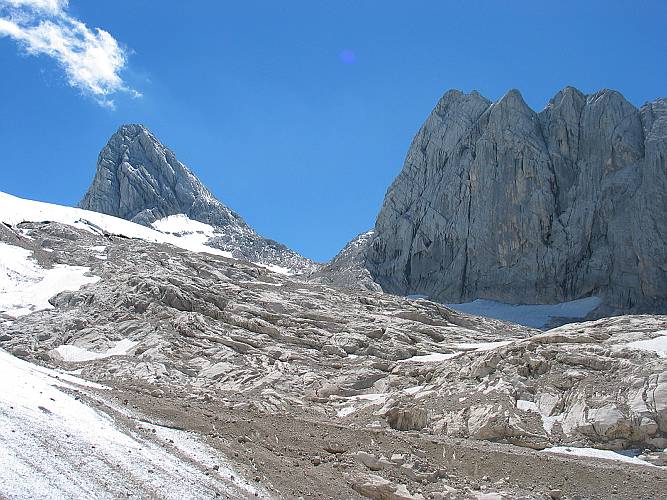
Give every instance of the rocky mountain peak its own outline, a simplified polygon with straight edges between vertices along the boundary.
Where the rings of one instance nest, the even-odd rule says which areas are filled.
[[[142,125],[122,125],[112,136],[99,155],[95,177],[88,191],[80,203],[79,207],[116,216],[146,225],[170,215],[183,214],[202,222],[220,225],[235,224],[246,225],[240,217],[216,200],[210,192],[189,169],[179,162],[173,152],[163,145],[149,129]]]
[[[554,303],[594,296],[604,301],[597,314],[632,311],[663,312],[667,309],[667,236],[663,228],[667,227],[667,106],[661,98],[638,109],[616,91],[607,89],[587,95],[570,85],[559,91],[539,114],[530,108],[517,90],[510,90],[494,104],[478,94],[449,91],[443,96],[416,135],[407,154],[403,170],[389,188],[364,257],[367,270],[383,289],[392,293],[425,295],[442,302],[463,302],[476,299],[488,299],[517,304]]]
[[[602,89],[586,97],[590,103],[596,103],[603,106],[607,105],[611,102],[623,103],[624,105],[628,105],[632,106],[619,91],[612,89]]]
[[[578,116],[586,102],[586,95],[574,87],[568,86],[557,93],[549,102],[540,115],[549,114],[558,114],[568,121],[578,120]]]
[[[585,99],[586,95],[575,87],[568,85],[558,92],[550,102],[564,98],[568,98]]]
[[[122,124],[118,129],[114,135],[122,138],[126,138],[131,139],[141,136],[151,140],[156,143],[160,143],[157,139],[152,133],[145,125],[141,124]]]
[[[498,102],[498,106],[506,106],[518,108],[528,107],[523,98],[521,92],[517,89],[510,89]]]
[[[216,236],[206,244],[216,248],[231,252],[235,257],[293,272],[311,271],[317,266],[311,261],[306,259],[279,243],[259,236],[239,215],[217,200],[198,178],[145,126],[136,124],[127,124],[121,126],[111,137],[98,157],[96,172],[91,185],[79,204],[80,208],[100,212],[129,220],[147,226],[167,217],[181,214],[192,220],[212,226]]]
[[[463,114],[467,114],[473,109],[480,107],[487,108],[492,102],[475,91],[469,93],[465,93],[459,90],[451,89],[442,96],[438,102],[433,112],[433,115],[444,116],[450,113]]]

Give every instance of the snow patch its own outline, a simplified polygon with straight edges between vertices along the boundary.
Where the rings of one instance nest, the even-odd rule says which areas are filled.
[[[273,264],[268,264],[257,262],[256,265],[263,267],[271,271],[279,274],[288,275],[292,275],[295,273],[292,269],[285,267]]]
[[[454,353],[432,353],[424,355],[419,355],[404,359],[399,360],[398,362],[409,362],[424,363],[437,362],[447,360],[455,357],[461,354],[459,351]]]
[[[75,208],[23,199],[4,193],[0,191],[0,221],[12,226],[16,225],[22,222],[57,222],[100,235],[109,234],[135,238],[157,243],[169,244],[189,251],[219,255],[231,258],[231,253],[206,246],[197,238],[180,237],[165,233],[122,219],[101,213]]]
[[[610,450],[604,450],[593,448],[584,448],[559,446],[545,449],[541,452],[573,456],[605,459],[640,465],[655,467],[655,465],[640,459],[635,456],[631,456]]]
[[[529,411],[537,413],[541,413],[540,412],[536,404],[533,402],[525,400],[518,400],[517,399],[516,404],[517,409],[524,411]]]
[[[405,363],[409,362],[414,363],[428,363],[445,361],[456,357],[467,351],[481,351],[492,350],[509,344],[513,342],[513,340],[506,340],[508,341],[484,342],[479,342],[459,343],[445,346],[449,348],[457,350],[458,352],[443,353],[435,352],[423,355],[416,355],[409,358],[399,360],[398,363]]]
[[[667,330],[657,331],[658,336],[652,339],[634,341],[626,344],[625,347],[642,350],[651,351],[657,353],[661,357],[667,358]]]
[[[184,214],[172,215],[154,222],[152,227],[161,232],[179,238],[187,239],[189,242],[204,246],[215,236],[215,228],[208,224],[193,220]]]
[[[555,304],[541,304],[519,305],[509,304],[483,299],[478,299],[468,303],[452,304],[446,304],[446,306],[464,313],[488,317],[511,322],[534,328],[546,328],[553,318],[560,318],[583,319],[602,303],[598,297],[590,297],[572,301]]]
[[[87,267],[60,265],[55,265],[52,269],[42,268],[32,258],[32,252],[22,248],[0,242],[0,314],[4,314],[14,318],[37,311],[54,307],[47,301],[53,296],[63,291],[77,291],[84,285],[100,281],[100,277],[84,275],[91,270]]]
[[[165,427],[158,425],[146,424],[145,426],[150,430],[155,432],[157,436],[163,440],[168,442],[196,463],[202,464],[211,469],[211,472],[221,477],[232,479],[238,487],[244,491],[249,496],[253,496],[257,489],[251,485],[248,481],[229,466],[222,454],[204,443],[202,443],[196,435],[190,432]],[[217,465],[217,469],[212,468]]]
[[[67,384],[61,380],[59,372],[37,367],[0,349],[0,434],[0,469],[2,473],[0,484],[0,498],[117,498],[131,496],[175,499],[188,498],[210,498],[222,494],[237,498],[251,491],[247,485],[232,483],[221,476],[207,475],[202,464],[196,462],[201,454],[218,458],[213,450],[193,442],[188,457],[123,428],[112,418],[93,409],[74,396],[60,389]]]
[[[83,362],[106,358],[113,356],[123,355],[127,355],[130,350],[138,344],[138,342],[127,339],[121,339],[114,347],[102,352],[91,351],[74,345],[61,345],[54,350],[59,353],[65,362]]]
[[[191,233],[202,234],[213,236],[214,232],[213,226],[191,219],[186,214],[178,214],[176,215],[172,215],[156,221],[151,225],[156,229],[164,233],[169,233],[178,235]]]
[[[509,344],[513,342],[513,340],[509,340],[505,341],[488,342],[468,343],[458,343],[453,345],[452,347],[463,351],[471,351],[469,350],[481,351],[492,350]]]
[[[208,224],[193,220],[184,214],[178,214],[169,216],[154,222],[152,225],[153,228],[165,234],[178,238],[183,238],[194,244],[206,246],[211,239],[219,235],[214,227]],[[268,269],[273,272],[285,275],[295,274],[291,269],[281,266],[273,264],[265,264],[257,261],[255,264]],[[229,258],[233,255],[229,252],[225,252]]]

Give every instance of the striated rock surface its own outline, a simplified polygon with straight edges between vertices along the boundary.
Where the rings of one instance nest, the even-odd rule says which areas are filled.
[[[275,498],[462,498],[549,498],[550,491],[562,491],[562,496],[590,498],[652,498],[667,478],[667,470],[647,463],[662,463],[667,442],[667,316],[629,316],[567,326],[545,332],[456,312],[432,301],[407,299],[374,291],[335,288],[278,274],[253,264],[137,238],[122,237],[87,224],[47,222],[37,215],[12,221],[0,213],[0,243],[29,252],[36,268],[76,267],[99,279],[67,288],[50,298],[51,308],[16,317],[0,312],[0,348],[24,360],[61,370],[56,377],[72,374],[103,385],[78,386],[74,395],[115,418],[123,417],[132,432],[151,433],[161,446],[179,445],[161,437],[167,428],[188,431],[216,449]],[[575,453],[592,447],[612,460],[555,456],[557,447]],[[224,469],[206,450],[199,461],[211,477],[220,478]],[[609,450],[642,449],[644,461]],[[12,282],[26,282],[21,266],[13,266]],[[0,405],[0,415],[14,416],[14,408]],[[56,406],[59,396],[44,401],[47,410]]]
[[[140,125],[123,125],[111,138],[99,155],[95,177],[87,192],[79,204],[81,208],[116,216],[147,226],[167,217],[182,214],[188,218],[212,226],[215,233],[207,244],[215,248],[231,252],[234,257],[267,265],[277,266],[291,272],[313,271],[317,265],[281,244],[258,235],[240,216],[218,201],[193,173],[145,127]]]
[[[516,89],[494,103],[475,92],[468,94],[453,90],[445,94],[414,138],[401,173],[388,190],[366,253],[366,267],[383,290],[401,294],[423,294],[441,302],[461,302],[481,298],[511,303],[555,303],[596,295],[604,300],[599,315],[617,312],[665,312],[667,305],[667,102],[662,98],[637,109],[619,93],[607,89],[588,96],[569,86],[558,93],[539,114],[528,107]]]
[[[487,440],[504,440],[522,446],[540,449],[559,444],[584,447],[593,446],[609,449],[625,449],[637,446],[664,449],[667,445],[667,358],[666,316],[626,316],[568,325],[488,350],[458,356],[435,368],[426,387],[416,395],[422,408],[428,409],[429,419],[425,427],[446,435]],[[414,404],[413,398],[397,395],[385,402],[387,414],[394,408]]]
[[[121,378],[127,383],[151,384],[163,391],[181,390],[207,397],[225,395],[236,404],[242,401],[260,410],[325,415],[337,421],[366,425],[381,418],[383,428],[489,440],[501,440],[536,448],[565,444],[611,448],[666,448],[667,440],[667,316],[627,316],[565,326],[542,333],[510,323],[462,314],[430,301],[406,299],[373,291],[347,290],[294,280],[251,264],[134,239],[93,234],[56,223],[40,224],[23,224],[17,233],[7,229],[0,233],[0,240],[29,249],[42,266],[63,265],[84,267],[102,279],[77,291],[65,291],[49,299],[53,308],[0,325],[0,346],[18,356],[45,360],[64,368],[85,360],[84,376],[104,383]]]

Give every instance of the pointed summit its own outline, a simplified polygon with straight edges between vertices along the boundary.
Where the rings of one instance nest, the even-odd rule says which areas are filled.
[[[88,191],[79,204],[81,208],[100,212],[130,220],[148,226],[157,220],[171,215],[184,214],[191,218],[205,223],[222,226],[230,224],[247,225],[239,216],[216,200],[210,192],[189,169],[179,162],[173,152],[167,148],[144,125],[123,125],[113,135],[99,155],[95,177]]]
[[[112,136],[99,155],[95,177],[87,192],[79,204],[80,208],[99,212],[129,220],[143,225],[155,227],[165,225],[156,223],[172,215],[210,225],[214,236],[206,243],[210,246],[231,252],[235,257],[293,272],[300,272],[313,269],[314,263],[290,250],[283,245],[261,237],[236,213],[217,200],[196,176],[176,158],[175,154],[161,143],[153,133],[143,125],[129,124],[120,127]]]
[[[443,116],[453,113],[457,114],[461,113],[466,114],[479,114],[489,106],[491,102],[476,91],[469,93],[465,93],[456,89],[450,89],[441,97],[433,111],[436,115]]]
[[[567,86],[559,91],[549,102],[543,111],[547,110],[559,110],[566,109],[572,111],[576,114],[576,117],[571,117],[578,119],[578,115],[580,112],[586,101],[586,95],[574,87],[570,86]]]
[[[512,102],[517,101],[515,102],[523,103],[524,101],[521,93],[518,89],[514,88],[509,90],[508,90],[504,96],[500,99],[500,102]]]
[[[528,105],[525,101],[520,91],[516,89],[510,89],[493,107],[498,110],[505,109],[516,110],[528,115],[536,114]]]

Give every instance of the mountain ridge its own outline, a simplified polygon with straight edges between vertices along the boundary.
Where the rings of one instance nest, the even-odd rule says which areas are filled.
[[[512,89],[494,103],[477,92],[447,91],[414,137],[400,173],[388,189],[362,264],[384,291],[403,295],[422,294],[442,302],[463,302],[480,298],[510,303],[555,303],[597,295],[605,300],[597,313],[666,311],[667,297],[663,268],[667,263],[667,237],[660,228],[667,227],[667,200],[660,186],[667,187],[667,99],[657,99],[637,108],[616,91],[607,89],[586,95],[570,85],[557,93],[541,111],[535,112],[526,103],[518,90]]]

